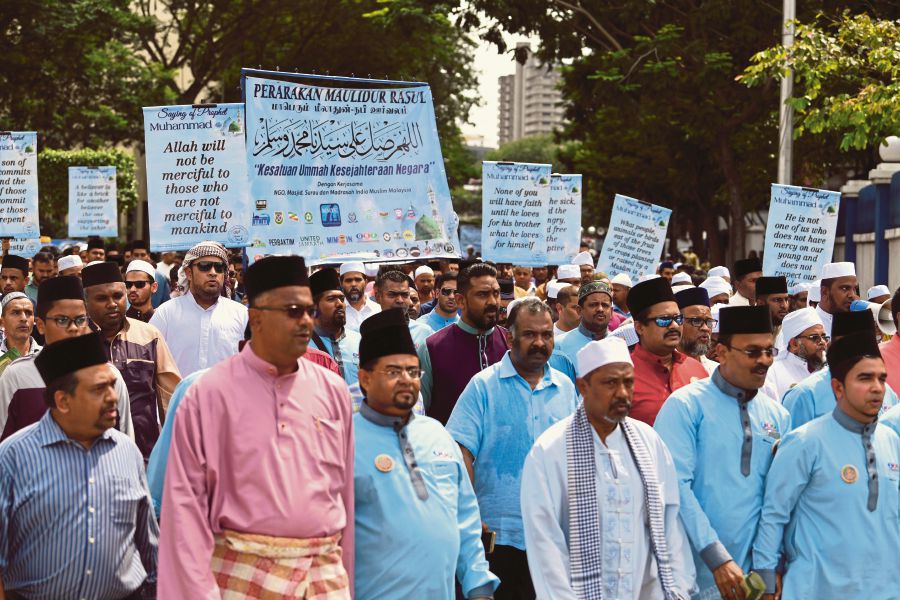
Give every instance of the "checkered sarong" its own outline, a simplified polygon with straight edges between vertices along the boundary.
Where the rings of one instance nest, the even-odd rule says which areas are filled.
[[[294,539],[242,533],[227,530],[215,537],[215,548],[211,563],[211,568],[224,600],[241,599],[276,600],[296,599],[311,600],[350,600],[349,578],[343,566],[339,535],[320,538]]]

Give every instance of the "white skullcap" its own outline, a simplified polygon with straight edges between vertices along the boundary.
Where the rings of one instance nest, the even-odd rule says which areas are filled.
[[[838,262],[826,264],[823,270],[822,279],[829,279],[852,276],[856,276],[855,264],[851,262]]]
[[[518,304],[531,296],[524,296],[519,298],[516,298],[509,303],[506,308],[506,312],[507,316],[511,313],[513,308]]]
[[[676,270],[682,267],[683,265],[683,263],[679,262],[675,262],[673,265],[674,269],[676,269]]]
[[[126,274],[135,271],[140,271],[145,273],[151,277],[155,282],[155,269],[151,264],[143,260],[138,259],[134,259],[129,262],[126,270]]]
[[[818,303],[821,302],[821,287],[822,281],[820,280],[816,280],[809,289],[807,298],[808,302],[814,302]]]
[[[90,266],[102,263],[106,261],[95,260],[90,262],[86,265],[84,266]]]
[[[339,274],[341,277],[346,274],[352,272],[356,272],[361,274],[365,274],[366,272],[364,264],[360,261],[351,261],[349,262],[342,263],[339,270]]]
[[[426,265],[424,265],[417,268],[414,273],[414,279],[419,277],[421,275],[425,274],[434,276],[434,271]]]
[[[711,277],[715,276],[730,279],[730,272],[728,268],[724,266],[715,266],[708,271],[708,276]]]
[[[711,307],[711,315],[717,322],[719,318],[719,313],[722,308],[727,308],[728,306],[727,304],[717,303]],[[715,326],[712,329],[712,333],[719,333],[719,326],[718,321]]]
[[[609,335],[623,339],[629,347],[635,345],[639,342],[639,338],[636,332],[633,322],[628,322],[619,325],[616,329],[610,332]]]
[[[574,265],[587,265],[594,266],[594,261],[592,255],[587,251],[583,251],[578,254],[573,258],[572,263]]]
[[[559,280],[553,280],[548,283],[546,288],[548,299],[556,299],[558,296],[558,292],[563,288],[571,286],[573,284],[557,281]]]
[[[720,276],[711,276],[701,283],[699,287],[706,289],[710,298],[714,297],[721,294],[726,294],[730,295],[732,291],[731,286],[727,281]]]
[[[24,293],[16,291],[4,294],[1,301],[0,299],[0,306],[3,309],[11,302],[18,299],[22,299],[29,300],[28,296]]]
[[[634,286],[630,277],[627,273],[620,273],[611,279],[611,284],[616,284],[624,286],[630,288]]]
[[[661,277],[660,275],[650,273],[652,274],[645,274],[639,277],[639,281],[638,282],[640,283]]]
[[[57,262],[57,266],[59,271],[79,266],[83,266],[83,262],[78,254],[74,254],[76,255],[71,255],[60,257]]]
[[[694,285],[691,277],[688,273],[682,272],[677,273],[673,276],[672,283],[673,287],[677,284],[685,283],[690,285]]]
[[[798,295],[805,292],[809,292],[809,290],[817,284],[814,282],[802,282],[796,284],[789,289],[789,295],[794,296]]]
[[[890,289],[885,285],[877,285],[870,288],[867,292],[867,299],[870,300],[876,297],[884,295],[891,295]]]
[[[618,363],[626,363],[633,366],[627,343],[621,337],[608,336],[601,340],[590,342],[577,352],[576,357],[578,376],[583,377],[596,369],[609,364]]]
[[[378,263],[371,263],[369,264],[365,264],[364,268],[365,270],[365,275],[368,277],[375,277],[378,275],[379,267]]]
[[[808,307],[800,309],[787,314],[784,319],[782,325],[782,336],[785,341],[792,339],[800,334],[807,329],[816,325],[824,325],[815,308]]]
[[[557,272],[557,279],[580,279],[581,275],[580,270],[578,266],[574,264],[568,264],[564,265],[559,265]]]

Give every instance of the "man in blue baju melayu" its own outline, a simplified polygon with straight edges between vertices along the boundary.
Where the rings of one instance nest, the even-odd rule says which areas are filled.
[[[844,599],[886,600],[900,595],[900,572],[894,566],[900,540],[900,437],[891,429],[879,423],[878,416],[885,393],[887,372],[874,337],[867,333],[857,333],[834,342],[828,352],[832,389],[837,400],[834,410],[785,435],[768,474],[765,500],[753,551],[753,566],[766,580],[766,600],[775,600],[777,587],[781,587],[783,600]],[[776,567],[784,560],[783,587],[777,585]]]
[[[719,334],[717,352],[720,363],[711,376],[678,389],[665,401],[653,425],[667,446],[674,460],[679,482],[681,508],[680,516],[691,544],[701,599],[743,600],[741,581],[750,568],[751,549],[763,503],[766,475],[770,467],[775,442],[790,429],[790,415],[777,401],[760,392],[776,351],[769,312],[766,306],[723,307],[719,313]]]
[[[784,407],[791,413],[791,426],[796,428],[820,416],[831,413],[835,406],[836,400],[831,387],[831,372],[827,365],[826,367],[810,375],[785,393],[782,399]],[[838,313],[834,315],[832,323],[832,343],[851,333],[864,332],[869,333],[874,339],[880,335],[871,312],[866,310]],[[894,390],[888,385],[880,415],[900,402]]]
[[[481,540],[481,519],[477,500],[458,446],[437,420],[412,413],[419,396],[420,365],[403,310],[390,308],[367,318],[361,325],[359,383],[366,396],[354,418],[355,454],[354,468],[356,540],[355,595],[356,600],[405,600],[413,597],[434,600],[454,600],[454,575],[467,599],[490,599],[500,580],[490,572]]]

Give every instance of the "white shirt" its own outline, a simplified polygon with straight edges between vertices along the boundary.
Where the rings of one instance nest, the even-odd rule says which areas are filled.
[[[831,337],[831,334],[833,322],[833,315],[824,311],[819,303],[815,308],[816,311],[823,323],[825,330],[825,334]]]
[[[161,274],[167,279],[171,278],[170,277],[170,273],[171,269],[175,266],[175,263],[170,264],[166,264],[160,260],[156,267],[156,271]]]
[[[353,307],[349,302],[346,305],[346,327],[358,331],[361,323],[368,317],[381,311],[380,305],[367,297],[362,309],[358,310]]]
[[[557,339],[566,332],[565,332],[557,327],[556,323],[554,323],[553,328],[554,339]]]
[[[731,297],[729,301],[729,306],[749,306],[751,301],[740,294],[740,292],[735,292]]]
[[[810,375],[806,361],[792,353],[786,351],[776,359],[768,370],[762,391],[772,398],[782,402],[785,393],[795,385]]]
[[[603,577],[604,598],[623,600],[663,600],[663,595],[655,558],[651,550],[643,487],[639,473],[621,429],[617,427],[607,438],[605,446],[594,431],[595,462],[597,471],[597,490],[603,539]],[[571,421],[569,417],[552,426],[537,441],[526,460],[522,478],[521,501],[529,566],[538,600],[578,600],[570,582],[569,543],[568,479],[565,431]],[[678,481],[673,461],[663,442],[649,425],[629,419],[654,458],[661,494],[665,503],[665,525],[672,569],[677,591],[685,598],[694,587],[695,573],[689,545],[678,515],[679,509]]]
[[[705,368],[709,375],[713,375],[712,374],[715,368],[719,366],[719,363],[710,359],[704,355],[700,356],[700,361],[703,367]]]
[[[241,303],[222,297],[214,304],[207,309],[200,308],[190,292],[161,304],[155,311],[149,323],[159,329],[166,341],[183,378],[199,370],[211,367],[220,361],[237,353],[239,343],[243,338],[248,319],[247,308]]]

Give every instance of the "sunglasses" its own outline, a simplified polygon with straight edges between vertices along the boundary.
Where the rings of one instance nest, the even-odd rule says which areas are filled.
[[[681,315],[677,315],[675,316],[668,316],[652,317],[645,319],[645,322],[653,321],[658,327],[662,328],[666,328],[670,327],[673,322],[680,326],[684,323],[684,317]]]
[[[254,306],[250,307],[259,310],[279,311],[286,313],[288,318],[297,320],[306,316],[314,319],[318,314],[318,309],[314,306],[304,306],[293,304],[282,307],[260,306]]]
[[[453,296],[456,292],[457,290],[453,288],[441,288],[440,290],[440,294],[448,297]]]
[[[217,274],[221,274],[224,273],[226,267],[224,263],[216,261],[200,261],[192,264],[196,267],[202,272],[208,272],[213,269],[214,269]]]
[[[796,338],[800,338],[807,339],[812,342],[816,344],[823,343],[821,342],[827,343],[830,339],[829,335],[813,334],[804,336],[800,335],[796,336]]]
[[[126,289],[130,289],[134,287],[138,289],[142,289],[151,283],[147,281],[126,281],[125,284]]]

